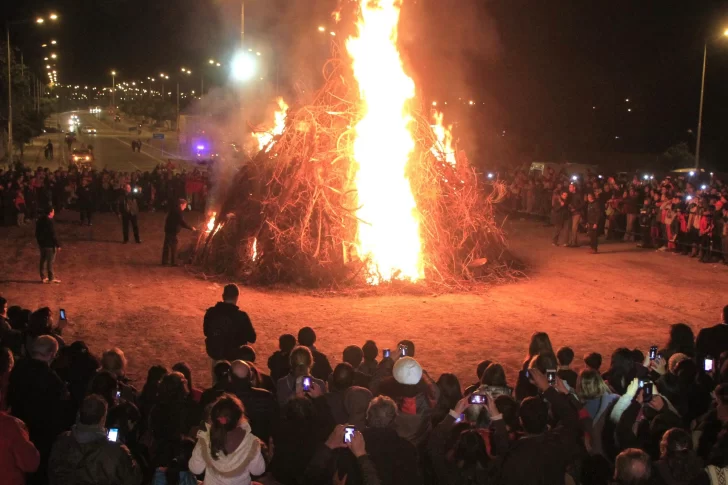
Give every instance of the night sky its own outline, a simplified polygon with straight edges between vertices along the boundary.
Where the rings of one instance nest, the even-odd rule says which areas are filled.
[[[453,113],[445,112],[484,141],[506,129],[508,140],[526,158],[557,158],[573,160],[592,152],[657,153],[682,140],[695,147],[703,45],[708,39],[708,54],[702,152],[705,165],[728,172],[728,93],[728,37],[721,37],[728,24],[727,2],[681,2],[614,0],[609,2],[508,0],[404,0],[400,42],[407,67],[427,100],[447,101]],[[59,0],[54,3],[37,0],[11,0],[4,8],[3,18],[19,19],[53,9],[62,17],[59,26],[39,29],[34,26],[15,28],[12,38],[34,70],[42,72],[40,43],[51,35],[59,40],[59,81],[64,84],[110,85],[108,72],[113,68],[120,72],[119,80],[143,79],[184,66],[199,70],[210,57],[228,59],[239,38],[239,2],[224,0]],[[246,0],[246,35],[251,47],[276,60],[283,85],[305,72],[315,78],[327,41],[316,30],[317,25],[333,25],[329,13],[336,7],[336,0]],[[478,101],[471,109],[455,106],[460,98]],[[223,75],[210,72],[211,82],[223,83]]]

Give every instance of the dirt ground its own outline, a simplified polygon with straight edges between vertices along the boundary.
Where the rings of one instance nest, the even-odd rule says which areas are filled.
[[[610,352],[618,346],[646,348],[652,344],[664,344],[669,324],[685,321],[695,330],[715,323],[727,300],[728,268],[718,264],[701,264],[686,257],[635,248],[631,243],[603,244],[599,255],[590,255],[586,248],[572,249],[551,247],[548,228],[537,222],[511,221],[506,225],[514,252],[530,264],[529,276],[516,283],[488,288],[476,293],[420,296],[321,296],[295,291],[243,288],[239,305],[249,313],[258,333],[257,351],[259,363],[264,369],[281,333],[296,333],[301,326],[311,325],[318,334],[317,347],[336,364],[345,346],[374,339],[381,348],[394,347],[399,339],[408,338],[416,343],[416,357],[433,376],[452,371],[465,383],[475,380],[475,367],[480,360],[489,359],[503,363],[512,379],[525,354],[530,334],[537,329],[548,332],[555,346],[571,345],[577,356],[576,367],[582,366],[581,357],[594,350],[603,354],[607,366]],[[76,212],[65,212],[56,219],[63,248],[55,263],[60,285],[41,285],[38,278],[38,257],[33,226],[0,228],[0,294],[12,304],[34,309],[44,306],[66,309],[70,323],[63,338],[86,341],[95,353],[115,345],[124,350],[130,362],[130,377],[142,387],[148,366],[186,361],[193,367],[195,383],[206,386],[210,381],[202,327],[203,311],[220,299],[224,281],[207,281],[181,268],[160,267],[163,214],[147,213],[140,215],[142,244],[121,245],[121,224],[112,214],[97,214],[93,228],[78,226]],[[194,235],[183,231],[181,245],[192,244]]]

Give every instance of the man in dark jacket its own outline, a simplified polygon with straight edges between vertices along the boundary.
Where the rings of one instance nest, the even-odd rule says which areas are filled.
[[[40,278],[43,283],[53,282],[54,283],[60,283],[61,281],[54,277],[53,269],[53,265],[57,252],[60,252],[61,248],[57,237],[53,220],[55,213],[53,208],[44,209],[44,214],[36,221],[36,239],[38,243],[40,251]],[[45,269],[46,265],[48,277],[45,276]]]
[[[126,446],[107,438],[107,431],[104,427],[107,413],[107,402],[99,395],[90,395],[85,398],[80,409],[78,422],[71,430],[60,435],[54,445],[51,453],[48,476],[50,485],[63,485],[80,483],[118,485],[139,485],[142,480],[141,472]]]
[[[303,346],[308,347],[312,354],[314,361],[311,371],[312,376],[325,382],[327,381],[333,370],[326,355],[315,349],[316,336],[315,331],[310,327],[304,327],[299,330],[298,337],[298,343]]]
[[[516,441],[503,457],[499,483],[505,485],[542,485],[563,484],[567,468],[581,451],[579,421],[576,407],[569,400],[565,388],[557,376],[557,386],[550,386],[546,377],[538,368],[529,369],[530,377],[543,396],[529,397],[522,402],[519,414],[526,436]],[[543,398],[550,404],[551,412],[558,423],[553,427],[548,429],[549,409]]]
[[[124,244],[128,243],[129,235],[128,226],[131,224],[135,240],[137,244],[141,243],[138,226],[138,217],[139,211],[137,199],[137,195],[133,192],[130,184],[126,184],[124,188],[124,193],[120,201],[120,210],[122,218],[122,225]]]
[[[239,288],[233,284],[227,284],[224,289],[222,296],[223,300],[207,310],[204,318],[203,329],[206,340],[206,349],[209,357],[214,361],[224,360],[231,361],[236,360],[241,346],[256,342],[256,333],[248,315],[239,309],[237,305],[239,294]]]
[[[723,352],[728,351],[728,304],[722,309],[722,321],[714,326],[706,328],[700,330],[696,339],[696,356],[702,360],[697,361],[702,365],[704,359],[708,357],[715,359],[714,365],[717,365],[717,360]]]
[[[552,239],[552,243],[555,247],[559,245],[559,239],[562,232],[566,233],[566,239],[568,244],[569,235],[570,219],[568,203],[569,201],[569,193],[566,191],[561,191],[560,197],[554,199],[553,202],[551,216],[551,222],[554,227]]]
[[[251,370],[249,364],[241,360],[237,360],[231,364],[232,368],[231,384],[229,390],[235,394],[242,402],[251,426],[252,433],[267,444],[273,432],[279,413],[277,400],[271,392],[264,389],[254,387],[251,383]]]
[[[584,203],[583,196],[574,183],[569,186],[569,203],[570,227],[568,247],[578,247],[578,231],[581,220]]]
[[[589,193],[588,196],[587,219],[588,234],[590,243],[591,251],[595,255],[598,251],[598,229],[603,211],[600,203],[595,197],[593,193]]]
[[[186,199],[179,199],[177,204],[172,207],[165,220],[165,237],[163,246],[162,261],[162,265],[167,265],[168,256],[171,256],[170,260],[172,267],[176,265],[175,261],[178,241],[178,235],[182,227],[196,232],[196,228],[190,226],[184,221],[183,212],[187,205]]]
[[[367,411],[367,428],[360,430],[370,450],[370,455],[381,481],[382,485],[398,485],[417,484],[421,482],[417,451],[414,445],[407,440],[399,436],[395,430],[395,423],[398,413],[396,403],[390,398],[383,396],[378,396],[371,401]]]
[[[91,220],[94,207],[94,200],[92,188],[90,187],[88,179],[84,177],[81,183],[81,187],[78,188],[78,205],[80,213],[80,221],[82,225],[85,223],[90,227],[92,224]]]
[[[30,439],[39,451],[41,460],[38,472],[31,478],[30,483],[44,483],[46,476],[46,466],[54,439],[71,425],[73,419],[70,415],[71,404],[63,380],[49,367],[58,350],[58,343],[52,336],[43,335],[36,338],[29,348],[30,358],[20,360],[10,374],[8,389],[8,402],[14,416],[26,423]]]

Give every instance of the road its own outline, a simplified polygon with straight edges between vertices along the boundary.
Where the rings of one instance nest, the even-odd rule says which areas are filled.
[[[135,170],[150,171],[158,164],[168,162],[164,152],[147,144],[143,146],[141,152],[131,152],[131,141],[139,136],[134,132],[115,128],[100,120],[101,114],[92,114],[87,111],[73,111],[59,114],[61,127],[68,132],[71,114],[76,114],[80,120],[79,127],[91,126],[97,130],[96,134],[86,135],[79,129],[77,135],[77,139],[72,148],[78,148],[81,144],[92,145],[95,157],[95,169],[107,169],[126,172]],[[65,142],[62,147],[65,155],[65,160],[69,159]]]

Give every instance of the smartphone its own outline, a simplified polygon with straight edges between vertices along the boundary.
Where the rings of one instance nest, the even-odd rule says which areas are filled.
[[[349,426],[345,427],[344,439],[344,443],[346,444],[351,443],[352,440],[356,430],[356,428],[352,426]]]
[[[61,321],[62,320],[66,320],[66,313],[65,309],[60,309],[59,313]]]
[[[642,390],[643,402],[646,403],[652,400],[653,394],[653,385],[652,381],[646,379],[644,380],[639,380],[639,388]]]
[[[122,392],[118,391],[116,393],[116,399],[120,399],[121,397],[121,393]]]
[[[546,371],[546,375],[549,385],[553,386],[556,382],[557,372],[555,369],[549,369]]]
[[[312,378],[309,376],[304,376],[302,380],[302,388],[304,392],[308,392],[311,391]]]
[[[390,358],[391,353],[390,350],[391,349],[383,349],[383,358],[386,359]]]
[[[704,361],[704,371],[707,372],[712,372],[714,367],[714,362],[712,358],[705,358]]]
[[[657,346],[651,346],[649,352],[649,359],[651,360],[655,360],[657,356],[657,352],[658,348]]]
[[[400,357],[404,357],[407,356],[407,346],[405,345],[400,345],[399,347],[399,351]]]
[[[525,375],[526,379],[530,379],[530,373],[528,369],[525,370]]]
[[[472,393],[469,399],[469,403],[472,404],[486,404],[487,400],[487,396],[480,394]]]
[[[117,441],[118,437],[118,428],[110,428],[107,433],[107,437],[108,441],[115,442]]]

